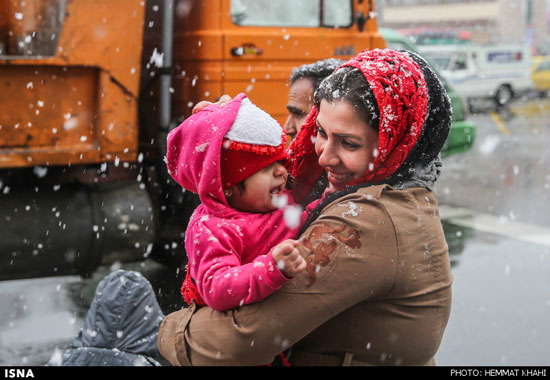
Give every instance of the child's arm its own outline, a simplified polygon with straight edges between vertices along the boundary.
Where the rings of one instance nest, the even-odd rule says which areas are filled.
[[[215,248],[203,253],[195,275],[196,283],[202,298],[208,306],[216,310],[221,311],[256,302],[263,299],[277,290],[285,283],[289,281],[277,266],[271,253],[257,257],[254,261],[241,265],[240,258],[229,250],[221,250],[219,246]]]
[[[277,266],[271,252],[257,257],[251,261],[243,265],[241,255],[246,246],[242,236],[235,228],[225,228],[215,219],[206,219],[191,225],[187,231],[185,245],[189,260],[190,273],[202,298],[208,306],[216,310],[222,311],[254,302],[263,299],[277,290],[290,279],[286,277]]]

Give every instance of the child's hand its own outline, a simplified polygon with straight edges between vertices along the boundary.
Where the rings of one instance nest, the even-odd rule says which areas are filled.
[[[273,258],[281,271],[286,277],[291,278],[306,269],[306,261],[299,253],[298,249],[296,247],[299,243],[298,241],[289,239],[281,243],[274,248],[272,252]]]

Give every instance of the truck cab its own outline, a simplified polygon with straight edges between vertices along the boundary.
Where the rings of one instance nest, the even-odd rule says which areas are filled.
[[[383,48],[385,44],[377,29],[374,1],[330,0],[303,1],[289,0],[236,0],[214,1],[185,1],[176,12],[174,42],[179,48],[174,50],[174,87],[176,91],[175,101],[184,113],[177,116],[188,116],[192,104],[200,100],[213,100],[221,94],[234,95],[243,91],[259,106],[272,115],[283,125],[286,118],[287,84],[291,70],[299,65],[333,57],[347,59],[364,49]]]

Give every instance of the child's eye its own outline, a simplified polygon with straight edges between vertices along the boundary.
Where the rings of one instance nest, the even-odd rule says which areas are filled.
[[[275,165],[277,163],[273,163],[269,165],[260,170],[260,172],[267,172],[271,171],[271,170]]]

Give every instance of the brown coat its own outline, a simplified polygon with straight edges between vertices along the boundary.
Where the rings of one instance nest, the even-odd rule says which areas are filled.
[[[300,249],[308,264],[307,270],[274,294],[257,303],[225,312],[218,312],[206,307],[199,309],[192,307],[169,314],[160,327],[158,342],[162,355],[174,365],[259,365],[268,363],[280,352],[292,346],[291,365],[309,365],[334,364],[352,359],[351,364],[392,365],[419,365],[430,364],[440,344],[450,314],[452,278],[447,247],[434,194],[423,188],[398,190],[382,185],[362,189],[338,199],[325,207],[321,215],[303,234]]]

